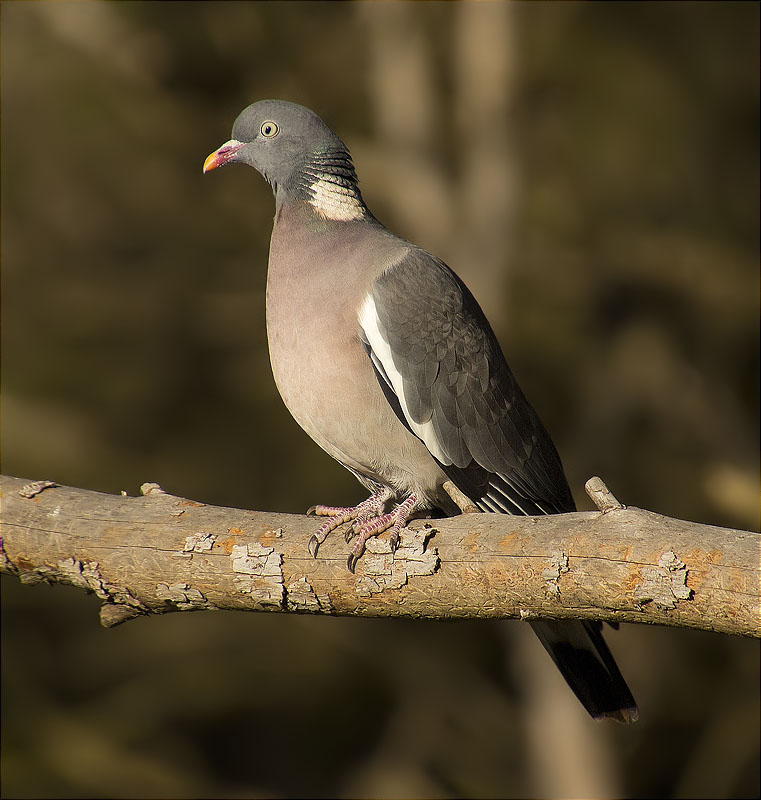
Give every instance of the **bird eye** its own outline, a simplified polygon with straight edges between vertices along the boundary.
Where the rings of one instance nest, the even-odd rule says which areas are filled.
[[[272,138],[277,135],[279,130],[278,126],[275,122],[271,121],[266,121],[262,123],[260,130],[261,134],[266,138]]]

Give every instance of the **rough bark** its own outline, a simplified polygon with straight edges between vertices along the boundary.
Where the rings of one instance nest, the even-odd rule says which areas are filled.
[[[533,518],[474,513],[448,519],[418,520],[403,532],[400,548],[392,554],[384,536],[370,541],[354,575],[346,567],[347,548],[339,528],[312,559],[306,544],[319,523],[312,517],[216,507],[168,495],[153,483],[144,485],[141,497],[116,496],[10,477],[2,477],[2,569],[29,583],[42,581],[68,583],[93,591],[102,601],[101,620],[107,627],[142,614],[182,610],[225,609],[287,611],[373,616],[531,618],[592,618],[615,622],[645,622],[759,637],[761,612],[759,597],[761,538],[758,533],[720,528],[664,517],[648,511],[621,506],[602,483],[589,482],[589,494],[607,510]]]

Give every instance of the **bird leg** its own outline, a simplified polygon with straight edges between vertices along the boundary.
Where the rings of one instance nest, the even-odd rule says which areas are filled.
[[[319,505],[312,506],[307,512],[308,515],[326,516],[330,517],[310,539],[308,545],[309,552],[315,559],[319,547],[333,530],[348,521],[355,520],[355,525],[361,527],[371,520],[380,518],[386,503],[393,495],[392,490],[384,489],[371,496],[361,503],[354,507],[338,507]],[[347,540],[355,534],[351,531]]]
[[[366,540],[390,528],[389,542],[393,553],[399,544],[399,534],[409,519],[418,501],[417,495],[412,494],[405,500],[389,513],[371,518],[356,528],[357,537],[347,560],[348,569],[353,573],[359,559],[364,553]]]

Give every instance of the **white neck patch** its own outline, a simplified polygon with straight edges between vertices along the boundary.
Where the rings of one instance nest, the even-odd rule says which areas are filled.
[[[316,180],[308,186],[308,201],[323,218],[338,221],[348,221],[364,219],[367,215],[366,210],[356,189],[350,186],[337,183],[330,179],[328,175],[323,176],[316,174]]]

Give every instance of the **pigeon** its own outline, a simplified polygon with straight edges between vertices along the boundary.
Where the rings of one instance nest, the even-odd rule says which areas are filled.
[[[477,301],[459,277],[440,259],[389,231],[372,215],[362,198],[353,161],[345,144],[317,114],[301,105],[281,100],[262,100],[246,107],[233,123],[232,138],[207,157],[203,172],[234,163],[252,166],[271,184],[275,199],[275,215],[270,246],[266,294],[267,335],[273,375],[285,405],[306,434],[361,482],[371,495],[355,507],[316,505],[309,512],[327,518],[307,544],[314,558],[329,533],[348,522],[348,567],[353,573],[369,538],[387,531],[392,548],[398,544],[400,531],[411,518],[433,513],[457,514],[468,505],[484,512],[534,516],[575,511],[574,501],[555,445],[512,374],[495,335]],[[633,722],[638,716],[637,706],[603,638],[600,621],[530,620],[532,628],[591,717]]]

